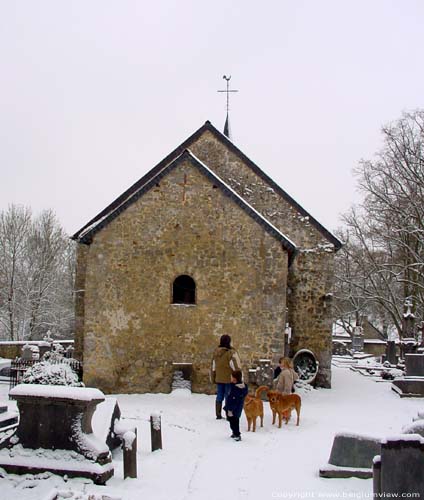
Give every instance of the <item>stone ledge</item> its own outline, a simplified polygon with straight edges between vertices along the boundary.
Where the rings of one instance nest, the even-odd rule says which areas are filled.
[[[92,479],[95,484],[104,485],[114,474],[114,469],[112,463],[108,463],[104,465],[97,464],[86,460],[81,461],[66,461],[66,463],[60,460],[42,458],[38,457],[36,459],[38,465],[34,467],[34,457],[14,456],[13,457],[7,456],[3,453],[0,457],[0,467],[4,469],[7,473],[14,474],[37,474],[45,472],[49,472],[63,476],[74,477],[82,477]],[[63,450],[57,450],[59,454]],[[14,452],[12,447],[9,451]]]
[[[319,476],[325,478],[350,478],[354,477],[362,479],[368,479],[373,477],[373,473],[372,468],[362,468],[342,467],[329,464],[319,469]]]

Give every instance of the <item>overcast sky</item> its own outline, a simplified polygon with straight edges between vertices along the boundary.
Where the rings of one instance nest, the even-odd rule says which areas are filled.
[[[30,206],[35,213],[52,207],[68,233],[74,233],[204,123],[208,119],[222,131],[225,119],[225,95],[216,92],[226,87],[222,75],[232,75],[231,85],[240,91],[231,98],[230,115],[234,143],[328,229],[333,230],[340,225],[339,215],[359,200],[352,170],[361,158],[371,158],[381,146],[381,126],[400,117],[402,111],[424,107],[424,2],[420,0],[257,0],[171,1],[89,0],[0,0],[0,211],[12,203]]]

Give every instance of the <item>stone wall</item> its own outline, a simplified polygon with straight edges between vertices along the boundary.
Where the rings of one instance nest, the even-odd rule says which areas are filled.
[[[166,392],[170,390],[172,362],[193,362],[193,391],[210,392],[215,389],[209,382],[210,357],[222,334],[231,334],[246,370],[260,359],[282,352],[285,320],[288,256],[281,243],[189,162],[184,162],[166,176],[152,189],[146,193],[94,236],[91,246],[80,246],[77,289],[84,290],[77,305],[77,334],[84,346],[84,381],[107,392]],[[196,284],[196,305],[172,304],[172,282],[182,273],[191,276]]]
[[[301,252],[296,258],[289,271],[288,316],[288,320],[292,328],[292,340],[290,346],[290,356],[300,349],[308,349],[314,352],[320,364],[319,371],[316,381],[317,385],[325,387],[331,387],[331,366],[332,344],[331,330],[332,326],[331,301],[325,298],[327,293],[332,290],[333,262],[333,253],[324,247],[307,252]]]
[[[290,269],[288,279],[289,292],[288,303],[288,317],[292,330],[293,338],[290,355],[294,354],[299,348],[307,348],[315,353],[320,363],[320,370],[317,380],[318,386],[331,387],[332,315],[331,301],[323,299],[332,291],[334,274],[334,247],[315,226],[310,218],[304,215],[291,203],[270,187],[268,183],[253,171],[246,162],[224,145],[210,132],[205,132],[190,149],[248,202],[295,243],[301,249]],[[275,353],[272,357],[274,364],[282,353]]]

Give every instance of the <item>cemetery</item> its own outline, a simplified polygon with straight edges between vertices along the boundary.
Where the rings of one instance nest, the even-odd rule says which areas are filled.
[[[0,384],[0,405],[13,420],[7,421],[0,431],[0,487],[10,495],[16,490],[22,499],[136,499],[141,492],[147,496],[153,492],[156,500],[168,498],[168,486],[160,478],[170,476],[177,499],[187,495],[202,499],[220,493],[221,485],[205,487],[205,479],[210,472],[218,474],[222,452],[235,461],[238,452],[228,441],[227,425],[211,420],[214,396],[191,393],[191,364],[175,362],[172,389],[169,394],[105,395],[98,388],[85,388],[75,375],[70,386],[34,383],[45,377],[57,384],[69,373],[58,370],[60,365],[69,366],[73,358],[66,358],[66,349],[51,342],[40,359],[39,352],[30,346],[21,348],[25,363],[32,357],[39,358],[9,392],[9,384]],[[242,419],[244,466],[234,466],[249,491],[259,494],[258,485],[246,471],[259,469],[271,497],[309,489],[329,494],[353,493],[424,492],[420,479],[424,466],[424,407],[420,390],[424,377],[422,353],[406,352],[403,359],[393,358],[392,343],[388,344],[383,360],[363,354],[360,341],[356,341],[356,351],[333,357],[334,384],[331,390],[316,388],[314,382],[318,367],[312,351],[305,350],[293,362],[301,377],[296,389],[303,399],[302,424],[297,428],[290,423],[281,429],[271,425],[271,415],[266,401],[265,426],[254,434],[246,433],[246,422]],[[261,359],[258,366],[248,369],[249,386],[272,385],[273,367],[269,359]],[[229,492],[223,499],[244,493],[226,478],[222,487]],[[395,373],[394,377],[382,377],[383,371]],[[302,473],[293,463],[302,463]],[[284,466],[284,483],[280,474]]]

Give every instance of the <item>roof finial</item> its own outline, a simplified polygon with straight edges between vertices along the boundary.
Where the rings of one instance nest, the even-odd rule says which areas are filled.
[[[231,134],[229,122],[229,93],[234,92],[238,92],[238,90],[230,90],[229,87],[229,82],[232,76],[228,76],[228,78],[225,74],[222,78],[226,80],[226,86],[227,86],[226,90],[218,90],[218,92],[226,92],[227,96],[226,107],[227,114],[226,112],[226,119],[224,127],[224,135],[226,135],[230,140],[231,138]]]

